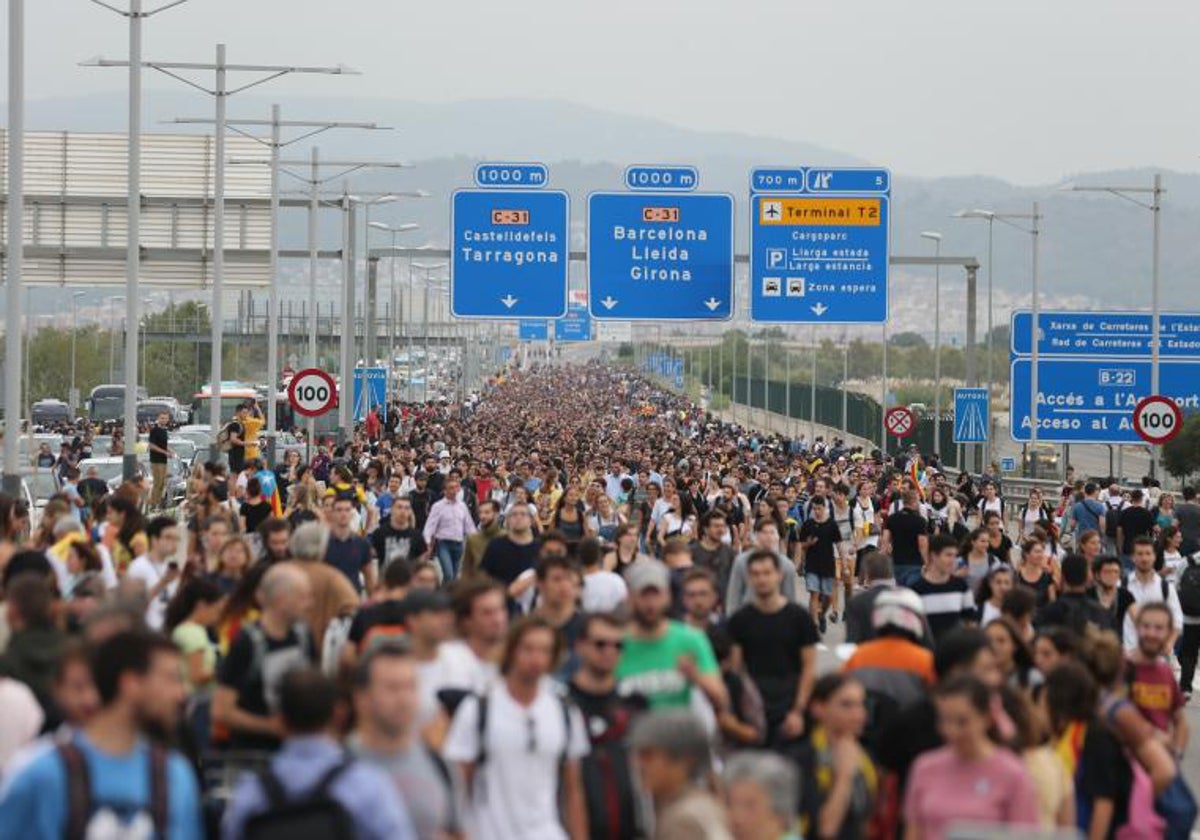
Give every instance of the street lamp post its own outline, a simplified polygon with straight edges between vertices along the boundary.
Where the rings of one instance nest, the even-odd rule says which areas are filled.
[[[24,49],[25,43],[24,0],[8,0],[8,131],[7,166],[8,184],[6,281],[5,356],[8,374],[5,378],[4,393],[5,424],[3,490],[14,498],[19,497],[21,490],[18,437],[21,412],[21,338],[24,196]]]
[[[987,294],[988,298],[987,315],[988,332],[986,341],[987,353],[987,371],[989,402],[995,386],[993,367],[994,346],[993,301],[994,253],[994,223],[998,221],[1024,233],[1034,236],[1035,251],[1038,237],[1037,224],[1038,217],[1035,206],[1035,214],[998,212],[987,209],[966,209],[955,212],[951,217],[959,219],[982,219],[988,221]],[[986,461],[990,465],[994,459],[992,445],[993,437],[990,433],[986,448]],[[1027,220],[1035,222],[1030,229],[1014,223],[1014,220]],[[1037,296],[1035,292],[1034,308],[1038,306]],[[1036,347],[1033,352],[1036,359]],[[989,430],[991,425],[989,417]]]
[[[1061,191],[1078,192],[1101,192],[1108,193],[1152,212],[1152,277],[1151,300],[1151,395],[1160,395],[1160,336],[1161,324],[1160,301],[1160,250],[1161,200],[1164,190],[1160,173],[1155,173],[1151,187],[1137,187],[1102,185],[1082,185],[1068,184],[1061,187]],[[1151,476],[1156,477],[1160,450],[1153,446],[1150,466]],[[1151,195],[1151,204],[1133,197],[1137,195]]]
[[[396,260],[397,234],[417,230],[420,226],[415,223],[406,223],[393,226],[377,221],[369,223],[369,227],[391,234],[391,247],[393,252],[389,257],[390,276],[389,281],[389,300],[392,311],[389,328],[389,361],[388,366],[389,372],[396,361],[396,326],[398,322],[398,299],[396,293]],[[407,311],[405,316],[411,316]]]
[[[76,388],[76,379],[77,357],[76,351],[77,337],[77,305],[79,298],[86,294],[81,291],[72,292],[71,309],[71,351],[70,384],[68,396],[69,407],[73,418],[78,408],[78,396]]]
[[[422,396],[422,403],[428,403],[428,383],[430,372],[429,337],[429,308],[430,286],[430,272],[439,271],[448,265],[444,263],[420,263],[412,262],[410,266],[424,272],[423,303],[423,320],[424,346]]]
[[[215,101],[212,288],[211,407],[210,413],[212,441],[214,446],[221,427],[221,394],[223,334],[224,239],[227,116],[226,112],[229,97],[282,77],[295,74],[345,75],[358,73],[342,65],[331,67],[310,67],[291,65],[230,64],[226,60],[225,43],[216,45],[215,63],[191,62],[153,62],[137,60],[123,61],[96,59],[87,62],[90,66],[110,67],[149,67],[213,97]],[[214,88],[210,89],[188,78],[185,74],[211,70],[215,76]],[[257,78],[233,88],[228,87],[229,73],[253,74]],[[127,434],[136,433],[135,416],[131,411],[128,392],[126,398],[126,414]],[[130,475],[136,467],[136,456],[126,455],[125,468]],[[130,208],[136,201],[131,185]],[[132,309],[131,323],[136,323],[136,312]],[[136,355],[131,361],[136,366]],[[131,214],[130,227],[134,221]]]
[[[373,123],[281,120],[280,105],[272,105],[270,120],[239,119],[224,121],[227,127],[270,148],[271,187],[269,276],[270,282],[267,306],[268,330],[268,366],[267,377],[272,389],[276,388],[279,380],[278,365],[279,290],[278,277],[280,174],[284,174],[280,167],[280,154],[282,149],[335,128],[359,128],[371,130],[387,130]],[[310,255],[312,275],[315,279],[316,237],[313,226],[316,220],[315,207],[310,206]],[[268,403],[267,432],[278,431],[276,399],[272,398]],[[243,127],[271,127],[270,139],[265,141],[246,132]],[[214,119],[180,118],[173,122],[181,124],[215,124]],[[306,129],[298,136],[286,141],[282,140],[282,130],[286,129]],[[269,457],[273,459],[273,438],[269,438],[267,448],[270,452]],[[229,163],[262,163],[257,160],[250,161],[234,160]],[[315,329],[312,334],[315,348]],[[312,302],[315,309],[315,295]]]
[[[940,259],[935,266],[935,280],[934,373],[935,384],[934,393],[934,437],[933,452],[940,454],[941,434],[941,355],[940,304]],[[942,233],[934,231],[922,231],[920,236],[935,243],[935,257],[940,258]]]

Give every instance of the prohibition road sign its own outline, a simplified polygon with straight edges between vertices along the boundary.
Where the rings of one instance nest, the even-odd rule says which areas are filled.
[[[1174,438],[1181,430],[1183,423],[1181,408],[1171,399],[1165,396],[1155,395],[1146,397],[1139,401],[1133,412],[1134,429],[1141,438],[1152,445],[1162,445]]]
[[[337,389],[333,378],[323,370],[312,368],[298,371],[291,380],[288,389],[288,400],[294,411],[306,417],[315,417],[325,414],[333,408],[337,399]]]
[[[885,425],[889,434],[898,438],[905,438],[914,433],[916,425],[914,415],[909,408],[902,406],[889,408],[885,416]]]

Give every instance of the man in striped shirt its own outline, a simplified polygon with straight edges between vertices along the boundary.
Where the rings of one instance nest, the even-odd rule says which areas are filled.
[[[946,633],[960,624],[974,621],[976,605],[966,579],[955,575],[954,571],[960,550],[955,539],[947,534],[938,534],[929,539],[929,560],[923,569],[920,577],[911,588],[921,597],[934,641],[938,640]]]

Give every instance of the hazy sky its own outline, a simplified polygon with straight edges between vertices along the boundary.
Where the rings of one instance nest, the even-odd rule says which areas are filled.
[[[304,79],[271,86],[285,104],[289,95],[320,94],[442,101],[513,97],[558,98],[620,112],[652,116],[690,128],[733,130],[814,142],[868,159],[907,175],[993,174],[1024,183],[1049,181],[1078,170],[1132,166],[1159,166],[1188,171],[1200,169],[1198,104],[1200,4],[1192,0],[1014,0],[1002,3],[955,0],[549,0],[404,2],[381,0],[191,0],[146,24],[146,58],[211,61],[216,41],[228,43],[229,61],[320,64],[346,62],[366,73],[355,79]],[[123,71],[78,68],[77,61],[98,54],[122,58],[127,44],[123,20],[85,0],[27,0],[28,97],[41,98],[117,89],[124,85]],[[175,84],[149,75],[147,89]]]

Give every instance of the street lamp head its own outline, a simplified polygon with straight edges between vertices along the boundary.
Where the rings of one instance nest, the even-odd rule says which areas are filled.
[[[920,234],[921,237],[935,241],[941,241],[943,237],[941,233],[934,231],[922,231]]]
[[[335,66],[333,73],[337,75],[362,75],[362,72],[343,63],[340,63]]]
[[[990,220],[994,219],[996,215],[993,211],[981,209],[963,209],[952,214],[952,218],[963,219],[985,219]]]
[[[98,55],[83,60],[78,63],[78,66],[83,67],[99,67],[104,66],[104,60],[102,56]]]

